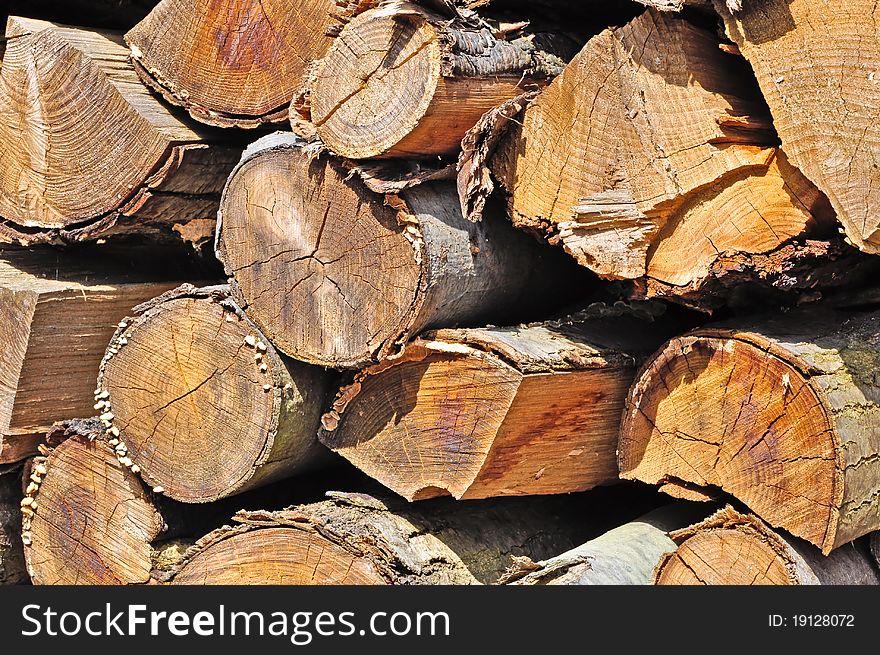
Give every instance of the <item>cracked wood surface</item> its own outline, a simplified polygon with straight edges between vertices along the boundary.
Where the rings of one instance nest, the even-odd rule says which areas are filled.
[[[622,405],[635,371],[635,363],[663,341],[663,327],[627,316],[580,322],[564,322],[515,327],[462,330],[449,329],[427,334],[406,346],[402,354],[361,371],[353,383],[340,391],[331,411],[323,417],[320,441],[382,484],[410,500],[450,494],[457,499],[564,493],[584,490],[617,480],[616,450]]]
[[[753,321],[702,329],[669,342],[644,366],[629,394],[621,432],[619,459],[621,477],[659,485],[673,495],[708,493],[717,488],[739,499],[766,522],[818,546],[824,554],[880,527],[880,381],[875,373],[880,365],[880,313],[846,313],[809,307],[786,314],[762,317]]]
[[[573,520],[572,505],[560,499],[509,499],[484,503],[455,504],[442,500],[413,505],[357,493],[328,492],[329,500],[274,512],[239,512],[235,518],[239,525],[222,528],[198,541],[168,578],[174,584],[473,584],[494,584],[517,557],[546,558],[571,548],[590,531],[583,520]]]
[[[371,192],[344,162],[288,133],[275,133],[250,145],[224,190],[219,217],[217,253],[231,279],[232,295],[279,350],[297,359],[324,366],[346,368],[362,366],[396,351],[409,337],[429,327],[527,320],[587,290],[587,282],[576,266],[512,228],[501,218],[476,224],[463,220],[454,188],[450,183],[433,182],[402,190],[396,195]],[[570,286],[561,290],[558,280],[566,279]]]
[[[880,130],[876,118],[880,105],[880,77],[875,78],[880,60],[880,35],[877,3],[872,0],[835,0],[819,3],[808,0],[774,0],[746,3],[741,11],[732,12],[719,0],[715,0],[715,7],[723,17],[728,34],[751,65],[772,113],[775,127],[792,162],[827,195],[852,244],[867,252],[880,255]]]
[[[195,288],[187,284],[136,309],[140,313],[118,329],[103,360],[98,386],[109,393],[110,412],[133,461],[149,485],[162,487],[168,497],[187,502],[208,502],[319,466],[326,456],[316,437],[328,383],[327,375],[320,369],[282,357],[262,334],[229,299],[226,287]]]
[[[47,22],[11,17],[7,27],[7,45],[0,72],[0,241],[25,244],[84,240],[111,234],[142,234],[176,241],[172,226],[215,217],[219,191],[237,156],[234,148],[217,144],[214,136],[170,113],[139,81],[128,61],[128,53],[119,34],[59,26]]]
[[[558,74],[580,46],[562,35],[526,34],[508,37],[494,32],[487,26],[473,27],[405,2],[396,2],[362,13],[345,26],[315,70],[305,104],[296,106],[305,119],[310,120],[323,142],[338,155],[355,159],[377,157],[428,157],[456,152],[464,135],[487,110],[529,89],[541,88],[549,77]]]
[[[336,0],[238,0],[234,2],[218,2],[214,0],[163,0],[146,18],[125,35],[125,41],[130,46],[135,69],[144,82],[170,102],[186,109],[193,118],[206,124],[223,127],[253,128],[287,121],[289,103],[313,60],[320,58],[332,41],[327,31],[338,21],[331,13],[338,7]]]
[[[59,252],[40,248],[26,250],[5,249],[0,252],[0,331],[6,340],[0,352],[0,463],[17,461],[35,453],[37,444],[54,421],[92,413],[94,384],[107,343],[113,335],[116,323],[129,313],[134,306],[178,285],[179,281],[162,280],[162,274],[133,268],[108,256],[96,257],[94,253]]]
[[[821,233],[835,223],[826,198],[778,150],[771,121],[754,80],[741,59],[722,51],[715,35],[672,15],[649,10],[622,27],[609,29],[590,40],[564,71],[514,121],[501,116],[498,128],[508,130],[492,155],[472,147],[472,156],[488,157],[488,166],[508,197],[509,214],[515,225],[538,232],[562,247],[582,265],[609,279],[651,278],[665,284],[670,296],[679,288],[708,279],[713,263],[724,255],[769,253],[800,236]],[[461,190],[469,206],[491,187],[466,159],[462,164],[473,180]]]
[[[825,557],[813,546],[799,539],[773,531],[756,516],[739,512],[728,505],[699,523],[676,531],[670,535],[677,545],[675,550],[664,555],[654,572],[653,583],[660,585],[873,585],[880,584],[880,575],[871,562],[864,544],[857,542],[845,545]]]

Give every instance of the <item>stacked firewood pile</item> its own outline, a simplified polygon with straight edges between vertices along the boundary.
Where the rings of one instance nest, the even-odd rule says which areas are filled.
[[[880,122],[880,42],[875,3],[864,0],[632,0],[569,2],[562,0],[190,0],[73,2],[12,2],[0,53],[0,486],[0,583],[75,584],[828,584],[880,584]]]

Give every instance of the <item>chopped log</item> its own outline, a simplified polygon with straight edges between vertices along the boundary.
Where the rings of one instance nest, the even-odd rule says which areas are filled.
[[[763,520],[819,547],[824,554],[880,527],[880,380],[875,373],[880,365],[880,313],[842,313],[817,307],[704,329],[672,340],[645,364],[628,396],[619,448],[620,477],[661,485],[661,490],[676,495],[711,494],[716,487],[740,500]]]
[[[706,510],[697,504],[677,503],[656,510],[638,519],[615,528],[588,542],[562,554],[544,561],[536,562],[523,558],[518,560],[513,569],[507,572],[503,580],[504,584],[525,585],[604,585],[608,584],[647,585],[653,584],[654,570],[663,557],[676,549],[676,543],[669,537],[669,533],[705,516]]]
[[[322,418],[321,442],[388,488],[412,501],[447,494],[459,499],[565,493],[584,490],[618,480],[616,456],[620,419],[625,397],[634,376],[636,359],[650,353],[663,339],[662,328],[634,318],[623,316],[579,322],[560,322],[510,328],[443,330],[425,336],[406,346],[402,354],[359,372],[353,383],[340,391],[331,411]]]
[[[319,479],[307,475],[300,485],[272,485],[208,505],[188,505],[179,503],[151,490],[106,437],[100,419],[67,421],[52,428],[47,436],[50,449],[30,468],[27,493],[33,501],[27,504],[26,556],[34,584],[153,584],[179,563],[183,554],[198,538],[223,525],[234,512],[244,507],[284,507],[293,503],[310,502],[322,498],[326,484],[351,484],[350,478],[333,471],[322,471]]]
[[[329,500],[276,512],[240,512],[234,517],[238,525],[225,527],[199,540],[167,579],[174,584],[388,584],[494,584],[519,555],[538,559],[569,550],[587,530],[582,521],[572,521],[571,505],[559,499],[510,499],[452,505],[442,499],[414,505],[395,503],[364,494],[328,492]]]
[[[0,467],[0,585],[6,585],[27,583],[29,579],[25,565],[21,532],[21,507],[20,503],[23,497],[21,481],[21,466],[15,467]]]
[[[287,121],[289,104],[311,62],[323,55],[331,41],[328,31],[339,19],[330,14],[340,11],[336,0],[243,0],[221,3],[210,0],[163,0],[146,18],[125,35],[135,68],[143,81],[170,102],[186,109],[194,119],[213,126],[248,128]]]
[[[880,49],[880,29],[872,19],[877,17],[877,8],[871,0],[836,0],[817,4],[808,0],[769,0],[762,2],[745,2],[741,10],[732,11],[719,0],[715,0],[715,7],[723,17],[728,34],[751,65],[769,106],[784,149],[794,164],[828,196],[851,242],[865,252],[880,254],[880,127],[876,120],[880,102],[880,92],[875,77]]]
[[[64,418],[92,414],[94,384],[106,346],[120,320],[130,312],[132,307],[179,284],[161,279],[164,272],[146,273],[123,266],[97,252],[61,252],[42,249],[21,250],[5,249],[0,252],[0,333],[4,334],[5,345],[0,351],[0,463],[14,462],[34,454],[38,442],[53,423]]]
[[[434,13],[411,3],[393,2],[358,15],[345,26],[315,70],[304,114],[312,123],[322,141],[336,154],[355,159],[378,157],[428,157],[458,152],[462,138],[487,110],[530,89],[539,88],[561,71],[580,46],[561,34],[514,33],[508,38],[477,19],[466,22]]]
[[[561,74],[517,117],[517,109],[527,102],[521,98],[489,114],[465,141],[465,154],[460,162],[459,186],[467,216],[479,218],[483,198],[494,185],[481,164],[484,160],[506,194],[512,223],[545,236],[552,243],[560,245],[580,264],[609,279],[636,279],[646,276],[665,285],[665,291],[674,296],[679,288],[704,282],[718,258],[735,253],[763,254],[773,252],[797,237],[824,234],[835,222],[827,200],[788,160],[779,147],[759,91],[741,59],[722,52],[714,34],[673,15],[648,10],[623,27],[608,29],[592,39]]]
[[[678,546],[674,551],[664,555],[654,574],[655,584],[662,585],[880,585],[880,573],[874,568],[863,544],[853,543],[837,549],[826,557],[813,546],[798,539],[775,532],[754,515],[741,513],[728,506],[695,525],[673,532],[671,536]]]
[[[109,235],[136,234],[176,240],[172,226],[214,219],[220,190],[238,155],[237,149],[217,143],[215,135],[171,114],[141,83],[128,62],[128,52],[119,34],[66,27],[31,19],[10,18],[6,33],[9,40],[0,72],[0,242],[34,243],[76,241]]]
[[[876,532],[871,535],[869,543],[872,556],[876,564],[880,567],[880,532]]]
[[[139,315],[122,321],[107,350],[98,379],[98,407],[110,433],[118,439],[130,465],[137,466],[144,480],[165,495],[184,502],[209,502],[314,468],[329,456],[316,439],[329,379],[321,369],[283,358],[255,326],[229,299],[227,287],[197,288],[186,284],[134,309]]]
[[[281,352],[300,360],[329,367],[359,367],[391,354],[409,337],[427,328],[491,323],[510,324],[531,319],[590,287],[579,268],[512,228],[501,218],[476,224],[463,220],[453,185],[437,181],[407,188],[402,184],[396,193],[374,193],[342,162],[286,132],[262,138],[247,149],[224,190],[219,217],[217,253],[232,281],[232,294],[254,322]]]

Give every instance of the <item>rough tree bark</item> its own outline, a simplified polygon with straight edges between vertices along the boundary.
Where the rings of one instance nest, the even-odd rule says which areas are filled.
[[[412,505],[384,501],[365,494],[328,492],[329,500],[276,512],[239,512],[235,518],[239,525],[222,528],[200,539],[166,580],[176,584],[475,584],[496,582],[517,557],[545,558],[571,548],[586,529],[582,521],[571,521],[570,508],[560,499],[511,499],[451,505],[442,500]]]
[[[769,0],[761,2],[746,2],[740,11],[732,11],[719,0],[714,4],[724,19],[728,34],[751,64],[772,113],[775,127],[792,162],[828,196],[851,242],[866,252],[880,254],[880,126],[876,120],[880,104],[880,91],[875,76],[880,57],[880,29],[877,24],[878,10],[873,0],[834,0],[817,4],[808,0]]]
[[[530,89],[539,88],[560,71],[581,46],[562,34],[518,32],[508,35],[494,32],[487,23],[473,17],[468,21],[441,15],[409,2],[393,2],[360,14],[344,27],[315,70],[304,100],[293,106],[309,120],[326,146],[341,156],[353,158],[390,157],[428,157],[456,152],[464,135],[487,110]]]
[[[175,239],[172,227],[214,222],[219,192],[238,154],[235,148],[217,144],[215,135],[171,114],[139,81],[128,61],[128,52],[119,34],[66,27],[29,19],[11,18],[7,28],[7,46],[0,71],[0,242],[33,243],[90,239],[101,235],[134,233]]]
[[[862,543],[852,543],[839,548],[826,557],[811,545],[795,538],[776,533],[754,515],[740,513],[728,505],[698,524],[674,532],[670,535],[678,546],[674,551],[664,555],[654,574],[654,584],[665,585],[686,584],[725,585],[880,585],[880,577]]]
[[[293,358],[330,367],[358,367],[394,352],[409,337],[427,328],[492,323],[509,324],[531,319],[586,289],[588,284],[578,268],[498,219],[476,224],[463,220],[452,184],[432,181],[408,188],[402,183],[386,194],[372,191],[342,162],[290,134],[278,133],[259,140],[247,149],[225,188],[219,216],[217,253],[232,281],[232,295],[276,347]]]
[[[842,313],[817,307],[757,318],[753,322],[707,328],[672,340],[646,363],[629,394],[621,432],[619,459],[621,477],[661,485],[661,489],[675,495],[700,498],[718,488],[739,499],[763,520],[821,548],[824,554],[880,527],[880,381],[875,373],[880,365],[880,312]]]
[[[358,372],[354,382],[340,391],[331,411],[322,418],[321,442],[396,493],[412,500],[448,494],[460,500],[513,495],[553,494],[580,491],[618,480],[616,453],[621,413],[637,360],[653,350],[663,339],[663,328],[627,315],[580,321],[563,321],[519,327],[437,331],[408,344],[401,355]]]
[[[823,195],[791,164],[780,149],[760,93],[742,59],[722,51],[715,35],[673,15],[648,10],[623,27],[610,29],[591,39],[565,70],[530,105],[527,98],[516,99],[488,114],[467,138],[459,167],[459,189],[466,215],[478,219],[485,196],[498,181],[506,194],[513,224],[539,233],[562,247],[582,265],[609,279],[647,278],[661,282],[666,296],[709,279],[714,264],[725,255],[772,253],[796,237],[821,235],[834,225],[833,213]]]
[[[154,491],[185,502],[208,502],[310,469],[326,459],[327,453],[316,440],[320,417],[328,387],[328,376],[318,368],[283,358],[260,332],[229,299],[227,287],[195,288],[187,284],[134,309],[139,315],[122,321],[106,352],[98,380],[98,407],[111,435],[118,439],[130,465],[136,466]]]
[[[634,521],[622,525],[569,551],[544,561],[534,562],[526,558],[519,559],[516,564],[504,577],[503,583],[519,585],[604,585],[608,584],[645,585],[653,584],[654,570],[663,557],[676,550],[676,544],[668,534],[706,516],[706,510],[693,504],[679,503],[658,509]]]
[[[147,274],[116,264],[94,252],[76,253],[37,249],[24,251],[6,248],[0,254],[0,330],[6,342],[0,352],[0,464],[17,461],[35,453],[37,444],[53,422],[72,416],[87,415],[92,412],[94,383],[104,351],[117,323],[136,305],[176,286],[179,282],[161,281],[162,272]]]
[[[295,3],[284,0],[242,0],[226,3],[209,0],[163,0],[146,18],[125,35],[135,67],[142,80],[171,103],[183,107],[197,120],[214,126],[250,128],[287,121],[289,104],[311,62],[321,57],[331,42],[330,30],[341,18],[330,15],[343,9],[336,0],[301,0]]]
[[[25,565],[21,532],[21,507],[20,503],[23,497],[21,479],[21,467],[0,466],[0,585],[21,584],[29,581]]]

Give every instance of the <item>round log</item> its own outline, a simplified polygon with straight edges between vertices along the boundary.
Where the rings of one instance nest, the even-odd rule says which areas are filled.
[[[880,364],[880,313],[851,314],[807,308],[784,315],[766,316],[749,323],[707,328],[672,340],[646,363],[628,395],[619,448],[620,477],[661,485],[661,489],[675,495],[712,494],[715,487],[739,499],[766,522],[820,547],[824,554],[880,527],[880,383],[875,373]]]
[[[360,367],[392,353],[411,336],[429,327],[490,323],[515,323],[558,305],[566,294],[577,295],[586,287],[578,269],[512,228],[502,219],[473,224],[462,218],[454,186],[444,182],[425,183],[393,194],[373,193],[342,162],[289,134],[279,133],[264,138],[249,147],[229,181],[222,197],[217,241],[218,255],[231,279],[233,297],[279,350],[296,359],[329,367]]]
[[[229,301],[226,287],[195,288],[185,285],[139,307],[140,315],[122,321],[102,363],[97,400],[103,421],[148,484],[171,498],[187,502],[208,502],[301,472],[320,464],[327,454],[317,441],[317,430],[327,388],[327,376],[319,369],[283,358],[249,320]]]
[[[565,66],[565,60],[541,46],[553,40],[528,35],[509,40],[493,34],[487,26],[469,26],[409,4],[401,3],[364,12],[347,24],[316,68],[309,95],[308,114],[320,138],[337,154],[354,159],[378,157],[426,157],[456,152],[465,133],[475,125],[484,112],[528,89],[538,88]]]
[[[183,107],[198,121],[220,127],[252,128],[287,121],[289,104],[312,60],[321,58],[332,39],[326,32],[334,21],[330,14],[339,4],[333,0],[239,0],[235,2],[217,2],[213,0],[163,0],[148,16],[125,35],[135,67],[142,80],[171,103]]]
[[[825,557],[814,547],[800,540],[774,532],[755,516],[741,513],[728,506],[697,524],[672,533],[677,548],[663,557],[654,574],[655,583],[659,585],[819,585],[880,585],[880,575],[872,564],[863,544],[847,544]]]

